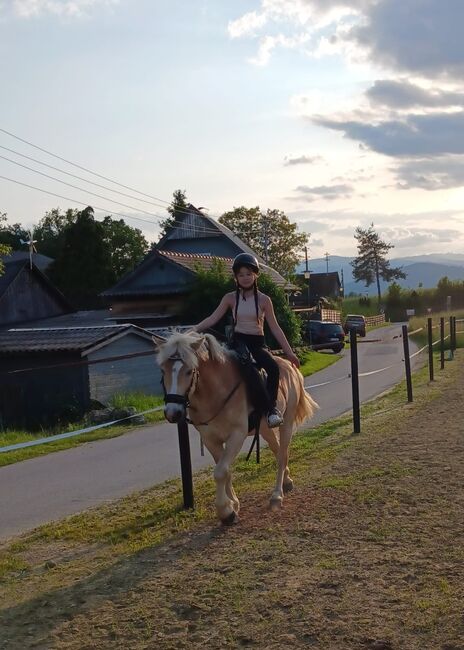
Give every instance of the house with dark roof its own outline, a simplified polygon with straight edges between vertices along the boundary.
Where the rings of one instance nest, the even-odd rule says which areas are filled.
[[[159,250],[173,252],[193,254],[199,254],[227,258],[233,258],[240,253],[245,252],[255,255],[260,263],[264,261],[241,239],[228,228],[189,203],[185,211],[176,214],[176,222],[172,227],[168,228],[166,234],[161,238],[156,247]]]
[[[0,327],[59,315],[75,311],[64,296],[39,269],[34,263],[30,266],[29,258],[10,259],[3,257],[4,272],[0,277]]]
[[[233,258],[154,249],[136,269],[111,288],[101,294],[111,305],[113,317],[120,322],[127,320],[147,327],[154,326],[161,326],[175,322],[181,310],[183,297],[187,295],[194,280],[198,268],[206,270],[211,268],[219,259],[232,274]],[[263,272],[268,274],[277,285],[283,288],[287,286],[286,280],[277,272],[263,263],[261,267]]]
[[[37,428],[79,418],[90,409],[93,402],[105,404],[116,394],[140,391],[149,394],[161,394],[160,372],[154,358],[154,347],[151,333],[133,325],[101,325],[85,327],[63,327],[18,328],[0,331],[0,427]]]
[[[316,306],[322,298],[333,299],[341,297],[343,291],[338,272],[329,272],[327,273],[311,273],[309,280],[309,294],[310,306]],[[302,284],[305,288],[298,292],[290,295],[290,305],[296,307],[308,307],[308,292],[307,288],[308,280],[304,279],[304,273],[296,276],[302,280]]]

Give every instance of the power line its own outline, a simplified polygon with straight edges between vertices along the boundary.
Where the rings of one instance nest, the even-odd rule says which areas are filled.
[[[134,200],[139,201],[165,209],[166,207],[152,201],[148,201],[120,191],[111,188],[89,180],[77,175],[71,173],[49,164],[26,155],[2,145],[0,145],[0,148],[21,157],[41,165],[82,181],[120,195],[125,196]],[[10,159],[4,158],[8,161]]]
[[[88,207],[89,203],[55,193],[11,178],[0,175],[0,179],[2,179],[37,191],[46,194]],[[130,219],[153,225],[159,225],[159,223],[124,213],[117,212],[108,208],[104,208],[94,205],[92,207],[99,211],[108,213]],[[199,232],[210,232],[217,235],[219,231],[212,228],[210,229],[201,227],[203,228],[198,228]],[[175,225],[186,226],[185,222],[173,221],[172,224]]]
[[[24,139],[0,127],[0,131],[30,146],[64,162],[75,167],[87,172],[104,180],[106,180],[119,186],[155,200],[170,205],[171,202],[159,198],[113,180],[107,177],[66,159]]]

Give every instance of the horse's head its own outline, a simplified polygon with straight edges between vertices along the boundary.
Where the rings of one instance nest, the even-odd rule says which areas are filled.
[[[201,335],[194,332],[188,333],[176,333],[164,342],[160,343],[158,339],[154,339],[157,350],[157,361],[161,369],[165,404],[164,411],[166,419],[173,423],[182,419],[185,415],[189,400],[195,389],[198,377],[198,370],[199,362],[209,360],[212,346],[215,351],[215,357],[219,354],[219,345],[211,335]]]

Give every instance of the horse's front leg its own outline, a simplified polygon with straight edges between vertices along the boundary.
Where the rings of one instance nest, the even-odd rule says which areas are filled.
[[[271,508],[279,508],[282,504],[284,493],[284,491],[290,491],[293,486],[293,482],[290,477],[288,465],[289,453],[289,447],[293,432],[293,422],[284,422],[280,428],[280,443],[278,453],[278,467],[275,487],[270,502]]]
[[[233,489],[231,475],[231,465],[240,451],[247,434],[246,432],[240,432],[236,431],[230,435],[224,446],[222,454],[218,461],[214,470],[214,476],[216,483],[216,508],[219,519],[226,524],[230,524],[236,522],[239,505],[239,501]]]

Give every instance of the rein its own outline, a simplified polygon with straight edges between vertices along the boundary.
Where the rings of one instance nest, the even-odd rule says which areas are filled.
[[[241,384],[240,380],[233,388],[227,396],[215,414],[210,418],[204,422],[195,423],[192,419],[187,419],[187,421],[195,426],[203,426],[207,425],[219,415],[225,406],[235,393]],[[193,407],[189,406],[190,410],[197,411]]]

